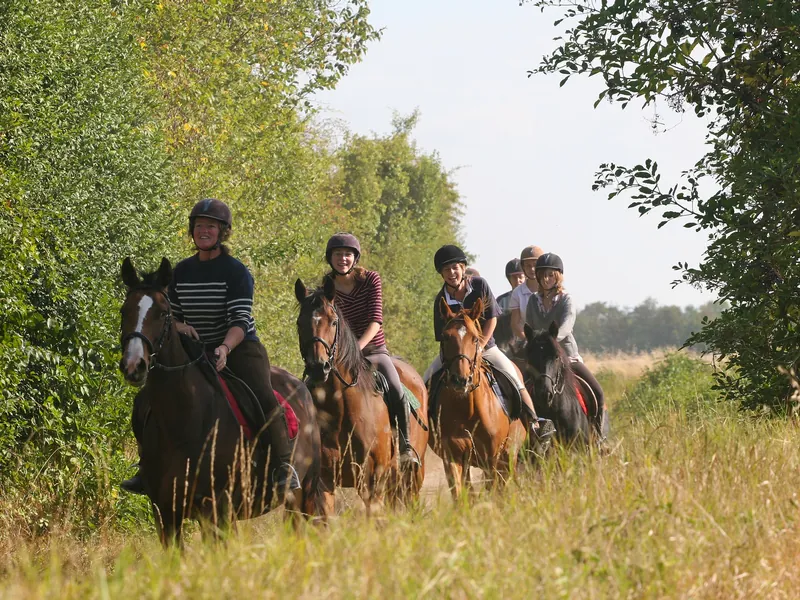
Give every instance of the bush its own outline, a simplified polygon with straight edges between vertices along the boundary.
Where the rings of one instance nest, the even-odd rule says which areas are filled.
[[[635,385],[625,393],[620,401],[615,407],[615,412],[641,418],[650,418],[654,416],[677,412],[690,417],[708,416],[719,408],[719,395],[714,389],[713,367],[707,363],[680,353],[676,353],[667,356],[661,363],[647,370]]]

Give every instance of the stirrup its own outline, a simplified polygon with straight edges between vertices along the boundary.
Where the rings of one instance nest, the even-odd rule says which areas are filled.
[[[273,471],[273,478],[275,486],[282,494],[284,490],[293,491],[301,488],[299,477],[293,465],[287,462],[288,463],[283,463]]]
[[[421,466],[421,462],[415,450],[410,447],[404,451],[401,451],[398,456],[398,464],[400,468],[411,466]]]
[[[537,417],[537,422],[539,426],[536,428],[532,428],[533,432],[540,441],[546,440],[555,434],[556,430],[553,421],[545,418]]]

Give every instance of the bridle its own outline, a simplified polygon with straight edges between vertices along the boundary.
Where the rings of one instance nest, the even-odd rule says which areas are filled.
[[[451,383],[451,376],[450,366],[456,361],[465,360],[469,363],[470,367],[468,378],[471,384],[467,391],[468,393],[477,389],[480,385],[480,369],[478,369],[478,356],[480,344],[477,338],[475,340],[475,350],[472,358],[462,353],[457,354],[445,361],[442,349],[442,345],[440,343],[440,356],[445,374],[445,380]],[[457,320],[464,321],[460,317],[447,322],[443,328],[443,330],[447,328],[450,323]]]
[[[335,306],[330,304],[336,318],[332,325],[335,330],[333,343],[329,345],[327,341],[317,336],[313,336],[305,345],[301,347],[301,353],[304,359],[304,366],[303,379],[307,380],[309,364],[306,358],[308,351],[317,343],[321,344],[325,350],[327,355],[327,360],[322,364],[323,368],[327,366],[346,388],[354,387],[358,384],[359,376],[358,370],[355,374],[352,381],[348,383],[343,377],[336,366],[335,361],[336,354],[339,338],[339,321],[340,317]],[[313,381],[308,384],[314,385]]]
[[[529,363],[526,359],[530,371],[532,371],[532,375],[534,382],[538,379],[545,379],[551,382],[553,389],[553,396],[559,395],[563,393],[565,387],[566,379],[564,372],[565,367],[559,358],[558,362],[560,366],[557,370],[555,378],[549,375],[550,374],[540,372]],[[526,379],[525,383],[528,383]]]
[[[149,351],[150,365],[148,371],[152,370],[156,368],[166,371],[178,371],[197,363],[205,357],[205,352],[201,353],[197,358],[181,365],[173,366],[164,365],[157,360],[158,354],[163,348],[165,343],[169,341],[171,335],[173,316],[169,299],[162,289],[153,288],[144,290],[150,293],[154,292],[160,294],[165,298],[167,306],[167,313],[163,323],[161,331],[155,343],[151,342],[149,338],[141,332],[135,331],[129,333],[122,337],[121,342],[121,349],[124,354],[126,344],[133,339],[141,339]],[[130,290],[129,294],[136,290]]]

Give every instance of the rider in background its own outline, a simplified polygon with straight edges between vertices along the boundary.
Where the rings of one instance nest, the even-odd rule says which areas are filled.
[[[508,309],[511,313],[511,326],[514,336],[521,341],[525,341],[524,328],[527,305],[532,295],[538,292],[538,286],[535,271],[536,260],[545,252],[540,247],[532,245],[523,249],[520,256],[521,267],[525,278],[525,284],[517,287],[512,291]]]
[[[445,245],[435,252],[434,261],[435,268],[445,282],[434,301],[434,332],[436,341],[441,343],[441,336],[446,323],[441,311],[443,299],[455,313],[470,308],[481,298],[484,306],[480,321],[485,345],[482,352],[484,358],[513,381],[520,393],[523,403],[529,408],[532,426],[535,430],[538,426],[537,418],[531,398],[513,364],[496,345],[493,335],[500,309],[486,280],[478,276],[466,277],[467,257],[461,249],[453,245]],[[423,376],[427,385],[434,373],[443,368],[442,356],[438,354]]]
[[[367,360],[375,366],[386,378],[389,388],[389,398],[392,420],[396,421],[399,440],[399,461],[400,465],[421,464],[410,444],[409,430],[410,406],[406,398],[400,378],[387,349],[383,330],[382,295],[381,275],[357,265],[361,255],[360,241],[351,234],[342,232],[331,236],[326,247],[326,260],[332,271],[326,276],[333,280],[336,291],[334,304],[357,338],[359,347]]]
[[[215,199],[203,199],[194,206],[189,216],[189,232],[197,251],[194,255],[179,262],[174,268],[172,281],[167,289],[177,331],[203,343],[208,348],[214,348],[215,368],[220,371],[227,367],[251,389],[259,402],[267,420],[265,430],[269,439],[271,461],[276,467],[273,473],[273,483],[281,493],[300,488],[298,476],[291,462],[292,447],[284,411],[275,397],[271,383],[269,359],[265,348],[257,336],[252,310],[254,287],[253,277],[245,265],[231,256],[228,247],[222,244],[231,236],[232,215],[229,207],[222,201]],[[138,475],[122,484],[125,489],[134,492],[139,484]]]
[[[594,426],[602,440],[602,422],[605,402],[602,387],[583,362],[573,333],[576,316],[576,309],[570,296],[563,287],[563,261],[558,255],[547,253],[540,256],[536,262],[535,272],[540,290],[528,302],[526,312],[526,323],[535,330],[547,330],[554,321],[559,327],[557,339],[569,358],[573,372],[589,384],[597,400],[598,409],[595,418]]]
[[[514,336],[511,326],[511,313],[509,309],[509,304],[513,290],[525,282],[525,278],[519,259],[515,258],[507,263],[505,267],[505,275],[512,289],[496,298],[498,304],[502,310],[502,314],[498,317],[494,335],[497,345],[504,348],[513,340]]]

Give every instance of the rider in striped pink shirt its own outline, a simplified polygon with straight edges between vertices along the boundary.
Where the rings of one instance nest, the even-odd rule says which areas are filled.
[[[336,291],[335,305],[357,338],[364,356],[386,377],[389,387],[390,416],[392,421],[396,421],[399,440],[399,461],[401,465],[420,464],[409,442],[409,429],[410,409],[400,378],[387,349],[383,330],[382,289],[380,274],[357,266],[361,253],[360,241],[350,233],[337,233],[327,242],[326,259],[332,270],[327,276],[333,279]]]

